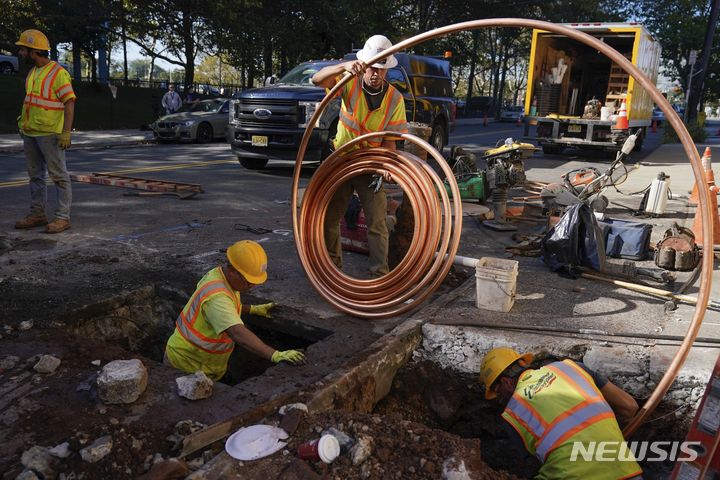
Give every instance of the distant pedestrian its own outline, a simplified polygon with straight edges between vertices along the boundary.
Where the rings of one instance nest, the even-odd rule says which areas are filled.
[[[21,114],[18,118],[18,125],[23,141],[31,196],[30,213],[24,218],[16,222],[15,228],[23,229],[46,225],[45,233],[58,233],[70,228],[70,207],[72,198],[71,183],[66,165],[65,150],[71,146],[71,134],[76,96],[73,90],[69,73],[61,66],[48,58],[50,47],[47,37],[38,30],[31,29],[23,32],[15,44],[20,47],[18,53],[31,68],[25,80],[25,97]],[[46,214],[47,189],[46,180],[48,173],[56,187],[58,203],[53,221],[49,223]]]
[[[199,96],[194,92],[194,87],[190,85],[187,89],[186,97],[184,102],[190,109],[197,104],[199,100]]]
[[[169,115],[178,111],[182,105],[182,100],[179,94],[175,90],[175,85],[170,83],[168,92],[165,93],[162,99],[161,103],[167,115]]]

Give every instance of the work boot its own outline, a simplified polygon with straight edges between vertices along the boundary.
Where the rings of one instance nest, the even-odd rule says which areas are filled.
[[[15,229],[26,229],[35,227],[39,226],[43,226],[48,224],[47,218],[45,214],[30,214],[15,223]]]
[[[51,234],[59,233],[70,228],[70,224],[69,220],[65,219],[55,218],[51,223],[47,224],[45,232]]]

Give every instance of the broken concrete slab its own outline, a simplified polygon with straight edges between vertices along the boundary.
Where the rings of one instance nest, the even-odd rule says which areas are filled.
[[[683,384],[706,385],[712,372],[711,365],[708,360],[717,357],[718,350],[713,348],[692,347],[675,381],[676,384]],[[679,347],[671,346],[656,346],[651,349],[649,371],[652,380],[657,381],[666,373]]]
[[[38,361],[33,368],[36,372],[41,373],[47,374],[52,373],[59,367],[61,363],[60,359],[52,355],[42,355]]]
[[[593,345],[585,354],[583,358],[583,363],[591,369],[600,372],[612,372],[613,375],[638,377],[647,372],[646,361],[642,352],[634,352],[631,348],[624,346],[605,346]]]
[[[135,402],[147,387],[148,376],[146,368],[140,360],[136,359],[129,360],[116,360],[111,362],[104,366],[97,380],[99,398],[105,403],[110,404],[126,404]]]
[[[83,460],[90,463],[95,463],[103,458],[111,452],[113,445],[112,436],[106,435],[95,440],[91,445],[80,450],[80,454]]]
[[[192,374],[176,378],[178,390],[178,394],[182,397],[192,400],[199,400],[212,396],[214,383],[203,371],[198,371]]]

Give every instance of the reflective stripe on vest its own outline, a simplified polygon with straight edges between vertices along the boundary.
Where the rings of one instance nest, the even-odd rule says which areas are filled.
[[[190,343],[194,346],[206,352],[214,354],[225,354],[231,352],[234,347],[234,342],[225,332],[218,338],[210,338],[204,335],[194,328],[194,325],[204,301],[208,300],[210,296],[217,294],[225,294],[231,297],[239,313],[240,311],[240,306],[235,296],[227,288],[222,280],[208,282],[195,292],[191,300],[185,308],[180,314],[176,322],[176,327],[180,334]]]
[[[407,129],[407,121],[390,122],[389,119],[400,102],[404,102],[403,96],[389,83],[388,88],[378,109],[370,110],[361,88],[362,80],[355,78],[352,82],[348,96],[343,101],[339,116],[339,120],[342,125],[354,138],[367,133],[388,130],[403,131]],[[368,140],[364,143],[369,147],[378,147],[382,145],[382,138],[375,140]]]
[[[579,367],[563,362],[556,362],[544,367],[563,378],[567,383],[583,400],[572,408],[557,417],[549,424],[535,408],[521,395],[514,393],[505,410],[508,414],[524,427],[535,440],[534,445],[527,445],[540,461],[544,462],[550,452],[580,430],[600,421],[614,416],[613,412],[605,401],[598,389],[587,380],[585,371],[581,373]]]

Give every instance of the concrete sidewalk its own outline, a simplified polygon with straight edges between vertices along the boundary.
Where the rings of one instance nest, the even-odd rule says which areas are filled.
[[[145,143],[154,142],[153,131],[143,131],[132,129],[121,129],[119,130],[74,131],[72,135],[72,149],[89,148],[106,148],[127,145],[133,145]],[[23,141],[19,134],[2,134],[0,137],[0,154],[8,154],[23,152]]]

